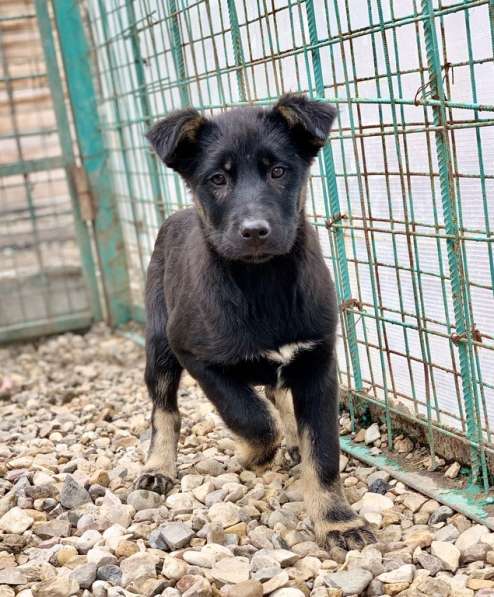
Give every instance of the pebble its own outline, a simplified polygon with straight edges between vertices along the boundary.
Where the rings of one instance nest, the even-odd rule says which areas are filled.
[[[329,587],[335,587],[341,589],[344,596],[349,595],[359,595],[363,593],[371,581],[372,579],[372,574],[367,570],[357,568],[351,571],[345,571],[337,572],[326,575],[324,582]]]
[[[458,569],[461,552],[456,546],[450,543],[442,541],[433,541],[431,545],[431,554],[439,559],[444,565],[446,570],[454,572]]]
[[[240,520],[240,508],[236,505],[230,502],[224,503],[216,503],[209,508],[208,515],[209,519],[213,522],[217,522],[222,524],[224,528],[230,527],[241,521]]]
[[[483,537],[489,534],[489,530],[482,525],[477,524],[467,529],[460,534],[455,543],[456,546],[461,552],[473,546],[482,541]]]
[[[237,584],[248,580],[250,571],[248,558],[242,557],[233,557],[231,558],[225,558],[216,563],[211,572],[212,578],[222,584]]]
[[[76,580],[78,584],[81,589],[89,589],[93,583],[96,579],[97,566],[93,563],[87,563],[74,569],[69,575]]]
[[[33,523],[34,519],[20,508],[18,507],[14,507],[4,514],[0,519],[0,530],[4,531],[5,533],[20,534],[27,530]]]
[[[136,511],[139,511],[151,508],[157,508],[161,503],[161,496],[157,493],[145,490],[135,490],[128,495],[127,500],[127,504],[131,505]]]
[[[373,423],[371,426],[366,429],[365,434],[364,440],[367,445],[374,443],[376,440],[380,439],[381,435],[380,431],[379,426],[377,423]]]
[[[360,514],[363,514],[372,512],[377,513],[381,513],[384,511],[393,507],[393,501],[389,497],[375,493],[368,492],[363,496],[359,510]]]
[[[62,506],[68,509],[76,508],[77,507],[88,502],[91,502],[91,498],[87,490],[79,483],[76,480],[71,474],[66,474],[60,496],[60,502]]]
[[[449,506],[441,506],[431,513],[428,524],[431,526],[441,522],[445,522],[447,519],[453,515],[453,511]]]
[[[181,522],[177,522],[164,525],[157,529],[158,533],[155,537],[154,544],[150,542],[152,547],[159,549],[167,549],[174,550],[179,549],[188,545],[190,541],[195,534],[191,527]]]
[[[76,579],[71,576],[60,575],[46,580],[45,580],[37,584],[33,592],[38,597],[69,597],[76,594],[79,590],[79,585]]]

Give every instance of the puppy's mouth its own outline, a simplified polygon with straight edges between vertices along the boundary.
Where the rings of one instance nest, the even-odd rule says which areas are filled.
[[[241,261],[248,263],[257,264],[263,263],[268,261],[274,256],[273,254],[263,253],[258,253],[256,254],[246,255],[241,257]]]

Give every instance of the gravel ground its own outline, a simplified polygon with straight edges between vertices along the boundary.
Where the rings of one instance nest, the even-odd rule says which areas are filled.
[[[131,487],[144,459],[149,437],[147,424],[150,408],[143,382],[143,351],[128,340],[111,334],[103,325],[82,336],[68,334],[34,344],[0,349],[0,596],[44,597],[145,595],[181,596],[282,597],[361,595],[391,595],[441,597],[494,596],[494,532],[411,490],[383,473],[342,456],[341,467],[348,498],[375,529],[379,543],[360,551],[345,552],[336,548],[329,553],[318,548],[304,512],[298,466],[289,469],[281,451],[276,465],[261,477],[241,468],[234,456],[234,441],[191,378],[184,377],[179,395],[183,421],[178,455],[179,481],[167,498]],[[373,426],[360,434],[371,443],[380,444],[379,428]]]

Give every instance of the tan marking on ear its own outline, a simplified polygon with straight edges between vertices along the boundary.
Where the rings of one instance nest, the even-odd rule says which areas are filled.
[[[308,514],[313,521],[316,538],[321,545],[325,544],[327,534],[334,531],[343,533],[350,530],[365,527],[365,522],[356,515],[353,519],[346,521],[333,521],[327,517],[327,513],[339,506],[343,508],[351,508],[346,499],[339,478],[328,488],[322,487],[318,474],[316,464],[313,457],[312,444],[309,431],[305,429],[301,435],[302,476],[304,489],[304,500]]]
[[[161,472],[173,479],[176,478],[176,452],[180,427],[180,415],[175,412],[170,412],[156,406],[153,408],[152,423],[152,435],[148,455],[144,466],[143,471]]]
[[[187,140],[191,141],[195,141],[197,137],[197,134],[200,128],[207,120],[203,117],[199,115],[198,116],[188,119],[183,125],[180,132],[180,137]]]
[[[285,120],[289,126],[289,127],[293,127],[300,123],[299,119],[295,112],[290,108],[286,106],[282,105],[278,105],[276,108]]]

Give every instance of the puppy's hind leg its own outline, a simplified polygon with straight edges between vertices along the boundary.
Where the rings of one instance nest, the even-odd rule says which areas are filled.
[[[136,488],[150,490],[158,493],[165,494],[170,490],[176,477],[176,452],[180,428],[180,416],[177,403],[177,392],[182,372],[182,368],[170,348],[165,335],[148,339],[147,345],[147,358],[145,378],[149,393],[153,402],[151,440],[147,459],[142,472],[136,482]]]

